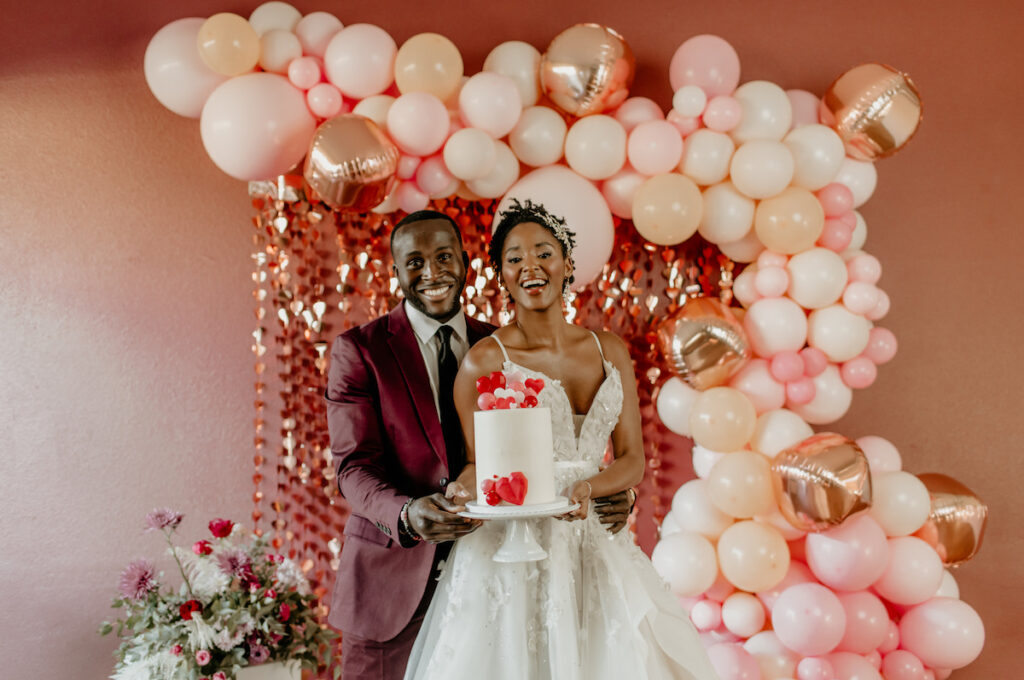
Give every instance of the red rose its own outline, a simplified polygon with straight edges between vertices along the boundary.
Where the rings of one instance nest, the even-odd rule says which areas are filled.
[[[216,538],[224,538],[229,536],[235,524],[231,520],[223,519],[214,519],[208,525],[211,532]]]
[[[213,551],[210,542],[207,540],[200,540],[193,544],[192,549],[195,554],[200,555],[210,555]]]
[[[266,591],[265,596],[270,599],[275,599],[277,595],[276,591],[272,588]]]
[[[201,613],[203,608],[200,602],[194,599],[184,602],[179,608],[179,614],[183,620],[191,620],[196,613]]]
[[[183,650],[182,646],[179,644],[175,644],[171,649],[171,653],[177,656],[181,655]]]
[[[286,603],[280,606],[278,620],[282,622],[286,622],[290,617],[291,609],[289,605]]]

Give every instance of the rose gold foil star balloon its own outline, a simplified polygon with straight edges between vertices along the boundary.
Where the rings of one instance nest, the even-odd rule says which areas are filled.
[[[556,106],[569,114],[582,117],[615,108],[626,99],[635,72],[635,59],[629,46],[621,35],[612,29],[598,24],[588,23],[576,25],[562,32],[552,40],[540,63],[540,78],[542,90]]]
[[[988,516],[988,508],[970,489],[951,477],[936,472],[917,475],[929,491],[931,502],[931,511],[926,522],[914,535],[933,545],[945,565],[956,565],[971,559],[978,551],[982,543]]]
[[[372,120],[356,114],[344,114],[324,122],[315,132],[306,159],[303,175],[319,199],[334,209],[361,212],[367,211],[383,202],[394,187],[397,180],[395,175],[400,154],[397,148]]]
[[[805,531],[822,531],[837,525],[854,513],[867,508],[871,502],[871,480],[867,458],[855,442],[839,434],[821,433],[808,438],[792,448],[780,452],[772,461],[772,475],[776,496],[782,515],[795,527]]]
[[[729,308],[716,299],[703,297],[688,298],[684,305],[661,322],[658,328],[658,339],[662,354],[676,373],[695,389],[702,390],[724,384],[750,358],[750,351],[745,331]]]
[[[839,77],[826,91],[820,109],[820,116],[823,123],[834,128],[844,142],[847,154],[859,160],[873,161],[893,154],[905,145],[916,131],[922,117],[922,103],[917,88],[908,76],[887,65],[871,63],[854,67]]]

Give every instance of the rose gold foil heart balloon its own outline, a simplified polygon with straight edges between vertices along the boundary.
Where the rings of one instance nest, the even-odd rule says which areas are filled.
[[[582,116],[599,113],[616,107],[626,99],[635,72],[635,59],[629,46],[621,35],[609,28],[598,24],[589,23],[576,25],[562,32],[552,40],[540,63],[540,80],[543,91],[557,107],[574,116]]]
[[[315,132],[307,155],[303,174],[307,182],[318,198],[332,208],[357,212],[367,211],[383,202],[394,187],[397,180],[395,175],[400,154],[397,148],[371,119],[355,114],[344,114],[325,121]]]
[[[914,534],[935,548],[945,565],[956,565],[971,559],[981,546],[987,522],[988,508],[970,489],[951,477],[936,472],[917,475],[928,489],[931,500],[931,511],[926,523]]]
[[[746,335],[741,324],[726,305],[714,298],[699,297],[687,299],[684,305],[661,322],[658,328],[658,339],[662,354],[676,373],[695,389],[703,390],[724,384],[750,358],[750,350]]]
[[[839,524],[852,514],[867,508],[871,502],[871,480],[867,458],[855,442],[839,434],[821,433],[808,438],[796,446],[779,453],[772,462],[772,479],[781,513],[791,525],[805,531],[823,531]]]
[[[916,87],[908,76],[889,66],[871,63],[854,67],[839,77],[826,91],[820,109],[820,117],[823,123],[834,128],[844,142],[847,154],[856,159],[871,161],[891,155],[907,143],[917,129],[922,117],[922,103]]]

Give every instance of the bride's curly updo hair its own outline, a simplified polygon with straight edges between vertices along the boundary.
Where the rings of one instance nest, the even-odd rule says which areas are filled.
[[[501,268],[503,247],[509,233],[516,226],[523,223],[536,223],[550,232],[560,244],[563,256],[568,261],[572,262],[572,252],[576,244],[574,232],[568,228],[565,219],[549,212],[542,204],[534,203],[528,198],[522,203],[514,197],[508,207],[500,213],[498,224],[493,233],[488,249],[489,264],[496,274],[500,274]],[[574,282],[574,275],[570,275],[563,283],[563,289]]]

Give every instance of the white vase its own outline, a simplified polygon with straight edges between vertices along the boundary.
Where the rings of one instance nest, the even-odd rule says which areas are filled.
[[[279,661],[241,668],[236,674],[237,680],[301,680],[301,667],[298,661]]]

